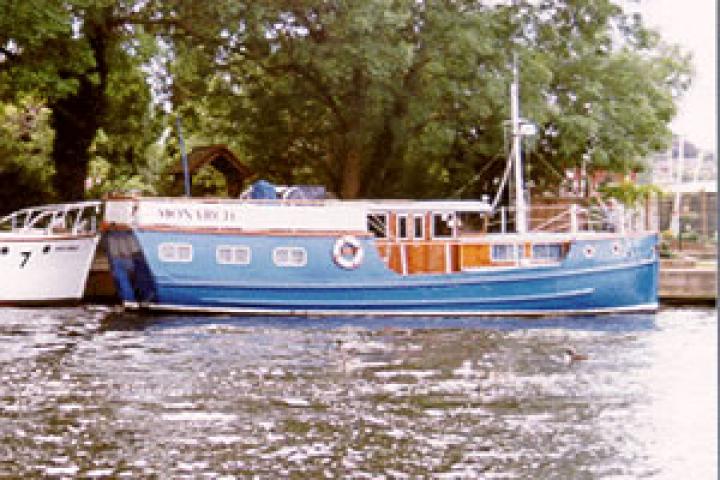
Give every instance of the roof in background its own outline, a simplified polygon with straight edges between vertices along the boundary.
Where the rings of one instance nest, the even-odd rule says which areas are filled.
[[[226,161],[243,176],[246,177],[253,174],[249,167],[240,161],[226,145],[209,145],[211,146],[194,147],[188,156],[188,169],[191,174],[195,172],[207,164],[211,163],[218,159],[223,159]],[[175,174],[183,174],[183,162],[179,162],[171,168],[170,173]]]

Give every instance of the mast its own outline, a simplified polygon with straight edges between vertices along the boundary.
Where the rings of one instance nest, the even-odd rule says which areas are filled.
[[[514,173],[515,191],[516,229],[517,233],[527,233],[527,215],[525,202],[521,150],[521,134],[519,108],[519,83],[518,78],[517,55],[514,53],[512,66],[513,76],[513,80],[510,87],[511,109],[512,152],[514,156]]]

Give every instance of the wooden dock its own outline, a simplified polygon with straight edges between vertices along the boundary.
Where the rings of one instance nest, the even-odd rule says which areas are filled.
[[[89,273],[84,295],[84,299],[91,302],[110,303],[118,303],[119,301],[110,271],[108,259],[104,251],[98,249]]]

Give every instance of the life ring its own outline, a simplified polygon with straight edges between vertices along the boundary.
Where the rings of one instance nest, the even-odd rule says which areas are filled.
[[[359,241],[354,236],[346,235],[337,239],[333,247],[332,253],[334,262],[339,266],[345,269],[355,269],[362,263],[364,256],[364,251]]]

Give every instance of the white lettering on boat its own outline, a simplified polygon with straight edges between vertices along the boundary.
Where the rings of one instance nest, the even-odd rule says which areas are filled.
[[[132,223],[136,225],[179,227],[184,228],[230,228],[264,230],[341,231],[363,231],[367,228],[366,211],[363,204],[320,204],[316,205],[279,203],[258,205],[231,201],[202,203],[195,200],[181,200],[173,201],[148,199],[137,203],[137,208],[130,217],[123,214],[130,209],[111,209],[111,214],[105,218],[107,222]]]
[[[233,223],[237,221],[237,217],[236,212],[217,206],[208,206],[204,205],[195,207],[191,206],[184,207],[176,206],[158,207],[157,214],[161,220],[166,221],[194,223]]]

